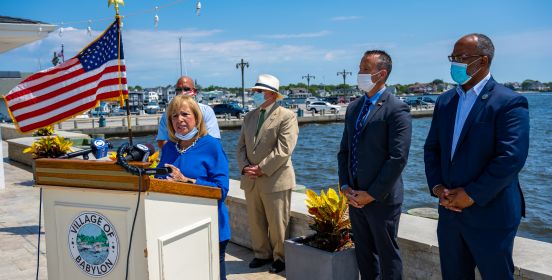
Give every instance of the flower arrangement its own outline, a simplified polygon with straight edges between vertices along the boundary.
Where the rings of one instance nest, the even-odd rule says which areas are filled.
[[[319,196],[313,191],[307,188],[307,196],[306,203],[311,221],[308,226],[317,233],[303,241],[304,243],[312,247],[318,248],[330,252],[334,252],[342,250],[346,248],[352,247],[352,241],[350,235],[351,226],[347,211],[348,207],[347,199],[341,192],[337,193],[334,189],[329,188],[326,194],[323,189]]]
[[[41,158],[56,158],[69,152],[73,152],[72,146],[73,142],[60,136],[43,136],[37,140],[29,147],[23,150],[23,153],[32,153],[34,159]]]

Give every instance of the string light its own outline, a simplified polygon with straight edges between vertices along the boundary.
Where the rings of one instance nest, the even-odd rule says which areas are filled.
[[[156,13],[154,17],[154,27],[157,29],[159,21],[159,17],[157,13],[159,9],[159,7],[157,6],[155,6]]]
[[[133,12],[125,13],[124,17],[126,18],[135,16],[137,15],[150,14],[155,11],[154,24],[159,18],[157,13],[161,10],[175,5],[180,3],[185,0],[176,0],[169,3],[162,5],[156,6],[153,8],[141,10]],[[90,25],[90,23],[109,22],[113,20],[113,17],[107,17],[91,20],[84,20],[68,22],[65,23],[63,22],[55,24],[61,26],[66,25],[74,26],[83,25],[87,23]],[[201,3],[198,1],[196,5],[196,12],[199,13],[199,9],[201,9]],[[121,13],[121,19],[123,16]]]
[[[88,20],[87,35],[92,36],[92,32],[91,23],[93,21],[89,20]]]

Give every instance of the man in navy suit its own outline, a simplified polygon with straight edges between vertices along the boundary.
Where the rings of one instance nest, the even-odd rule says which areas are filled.
[[[366,51],[361,60],[358,75],[358,86],[365,94],[362,98],[358,98],[349,104],[345,118],[345,124],[338,157],[339,178],[341,190],[347,197],[351,206],[349,212],[353,232],[357,260],[362,279],[402,279],[402,263],[397,242],[397,235],[403,197],[403,184],[401,173],[406,165],[411,141],[412,123],[408,105],[397,98],[386,88],[385,83],[392,69],[391,57],[383,51]]]
[[[514,268],[512,254],[514,238],[525,209],[524,201],[518,178],[518,174],[524,165],[528,153],[529,139],[529,126],[528,103],[526,98],[497,83],[490,74],[490,67],[494,52],[494,47],[490,39],[482,34],[469,34],[458,40],[449,59],[451,63],[451,77],[459,86],[442,94],[437,100],[430,129],[424,147],[425,171],[431,195],[439,198],[439,219],[437,231],[443,279],[474,279],[476,265],[483,279],[513,279]]]

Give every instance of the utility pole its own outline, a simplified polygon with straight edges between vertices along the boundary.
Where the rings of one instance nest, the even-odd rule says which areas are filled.
[[[236,69],[241,68],[242,87],[241,91],[242,99],[242,108],[245,108],[244,93],[244,68],[247,67],[247,68],[249,67],[249,63],[244,61],[242,57],[241,62],[236,64]]]
[[[179,37],[179,49],[180,65],[180,77],[182,77],[182,56],[181,41],[182,37]]]
[[[338,77],[340,74],[343,78],[343,83],[345,86],[346,82],[346,76],[348,75],[352,75],[352,73],[351,72],[347,72],[345,69],[341,72],[337,72]]]
[[[307,93],[310,93],[310,79],[315,79],[315,76],[308,74],[306,76],[302,76],[302,79],[306,79],[307,81]]]

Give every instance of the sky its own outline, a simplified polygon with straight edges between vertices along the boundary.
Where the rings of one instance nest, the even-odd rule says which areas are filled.
[[[168,0],[126,0],[119,13],[124,16],[123,37],[128,84],[149,87],[173,84],[180,75],[179,37],[182,42],[182,72],[193,77],[203,86],[215,85],[229,87],[241,87],[241,71],[235,66],[243,58],[249,65],[244,74],[245,86],[251,87],[259,74],[268,73],[278,77],[282,85],[307,81],[303,76],[312,75],[311,84],[341,84],[344,78],[336,73],[344,70],[353,74],[346,77],[348,85],[356,85],[356,75],[361,57],[366,50],[379,49],[387,51],[393,59],[393,69],[388,80],[389,84],[423,82],[430,82],[437,78],[452,83],[449,72],[450,64],[447,59],[456,41],[463,35],[476,32],[485,34],[492,39],[496,49],[491,72],[498,82],[533,80],[552,82],[552,0],[465,0],[461,1],[423,0],[352,1],[344,0],[292,1],[288,0],[268,1],[241,1],[207,0],[201,1],[200,16],[196,15],[196,1]],[[34,72],[50,67],[52,55],[64,43],[66,59],[74,56],[110,24],[114,17],[114,8],[107,8],[107,0],[81,0],[77,1],[43,0],[12,1],[0,0],[0,15],[36,20],[59,25],[64,32],[55,31],[43,40],[0,54],[0,70],[9,71]],[[153,26],[156,13],[159,18],[158,27]],[[92,28],[92,36],[86,34],[88,25]]]

